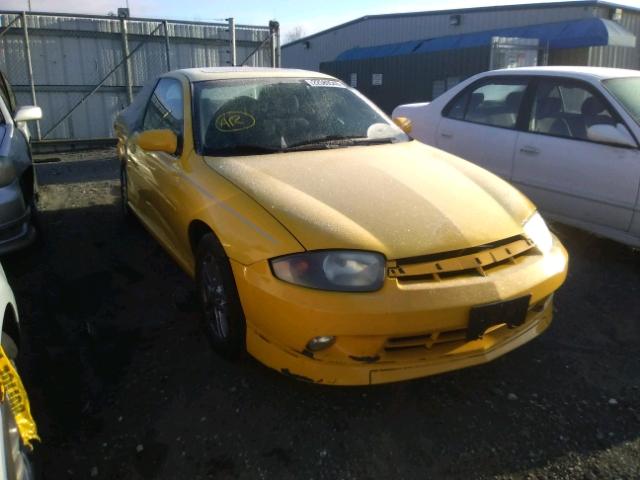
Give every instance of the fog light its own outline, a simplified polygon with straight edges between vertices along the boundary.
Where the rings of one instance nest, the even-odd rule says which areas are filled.
[[[307,345],[307,349],[314,352],[320,351],[330,347],[335,341],[335,336],[318,336],[310,340]]]

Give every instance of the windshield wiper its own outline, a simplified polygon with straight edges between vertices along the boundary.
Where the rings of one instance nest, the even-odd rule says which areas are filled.
[[[349,137],[334,135],[297,143],[281,148],[269,147],[258,145],[236,145],[224,148],[205,148],[205,154],[211,156],[257,155],[275,153],[279,153],[295,151],[337,148],[348,146],[361,145],[371,145],[389,143],[393,143],[396,139],[392,137],[378,138],[361,137],[359,136]]]
[[[211,156],[222,156],[245,155],[256,155],[274,153],[281,153],[284,149],[268,147],[257,145],[236,145],[229,147],[216,149],[214,148],[205,148],[205,154]]]
[[[332,135],[289,145],[282,151],[310,150],[322,148],[337,148],[346,146],[363,145],[370,145],[388,143],[393,143],[396,139],[392,137],[373,138],[358,136],[348,137],[342,136]]]

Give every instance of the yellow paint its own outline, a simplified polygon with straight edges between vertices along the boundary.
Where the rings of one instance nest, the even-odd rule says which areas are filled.
[[[541,333],[551,321],[551,301],[542,313],[531,312],[525,325],[516,329],[496,328],[479,340],[434,344],[422,350],[388,351],[384,347],[392,338],[425,335],[442,338],[467,326],[470,307],[531,294],[533,305],[553,293],[565,281],[568,255],[557,239],[546,256],[522,244],[521,255],[507,263],[491,267],[487,276],[462,275],[440,281],[405,281],[398,275],[388,275],[380,291],[369,293],[346,293],[312,290],[282,282],[272,275],[268,259],[306,250],[342,248],[381,252],[391,267],[400,259],[476,247],[523,234],[522,224],[536,210],[529,200],[507,183],[475,165],[415,141],[404,143],[238,157],[203,157],[194,151],[189,78],[179,72],[169,75],[183,82],[185,131],[181,156],[144,150],[120,133],[128,172],[130,206],[154,236],[189,274],[194,275],[194,254],[188,232],[193,222],[208,226],[219,238],[231,263],[247,324],[247,349],[256,359],[277,370],[329,384],[363,384],[388,382],[418,377],[486,362],[521,345]],[[336,335],[336,342],[329,348],[310,357],[303,353],[308,340],[319,335]],[[491,254],[499,261],[504,252],[494,249]]]
[[[393,119],[394,123],[402,129],[405,133],[410,134],[412,131],[412,123],[410,119],[406,117],[394,117]]]
[[[139,133],[135,141],[140,148],[147,151],[152,151],[165,152],[171,154],[175,153],[177,151],[178,141],[177,137],[171,130],[165,129],[159,129],[157,130],[150,130]]]
[[[1,346],[0,347],[0,385],[2,389],[2,401],[8,402],[23,443],[23,444],[32,450],[31,442],[34,440],[40,441],[35,422],[31,414],[29,401],[27,393],[17,372]]]

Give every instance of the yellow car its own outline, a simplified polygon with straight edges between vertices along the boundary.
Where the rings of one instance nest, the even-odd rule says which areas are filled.
[[[531,202],[506,182],[472,164],[409,138],[410,123],[397,118],[397,125],[358,92],[336,79],[316,72],[280,69],[219,68],[178,70],[160,76],[116,121],[121,168],[123,207],[126,215],[134,214],[188,274],[195,278],[206,329],[217,352],[233,358],[247,352],[268,366],[294,378],[325,384],[348,385],[376,384],[420,377],[487,362],[528,342],[546,329],[551,322],[553,294],[566,279],[567,251],[551,233]]]

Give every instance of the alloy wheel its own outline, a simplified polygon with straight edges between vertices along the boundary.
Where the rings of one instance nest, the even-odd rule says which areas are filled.
[[[221,273],[218,263],[213,255],[210,254],[205,256],[202,262],[201,275],[201,291],[205,322],[207,327],[216,339],[223,340],[228,338],[230,333],[228,299]]]

